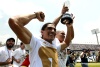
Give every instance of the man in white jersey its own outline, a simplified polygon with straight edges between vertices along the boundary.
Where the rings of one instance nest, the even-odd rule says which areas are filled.
[[[25,46],[23,42],[21,42],[20,45],[20,47],[13,52],[13,57],[12,55],[13,59],[13,66],[16,67],[20,67],[20,66],[24,60],[25,58],[26,53],[25,48]]]
[[[56,37],[59,41],[61,43],[64,41],[65,37],[65,32],[61,30],[60,30],[56,32]],[[63,5],[60,16],[59,16],[55,19],[53,23],[55,24],[56,27],[58,23],[64,13],[69,10],[68,8]],[[29,64],[28,62],[27,64],[23,64],[22,66],[28,66]],[[26,61],[29,62],[28,60],[23,61],[26,62]],[[63,63],[62,61],[61,65]],[[65,49],[64,51],[66,51]],[[60,51],[59,53],[61,53]],[[68,44],[68,46],[69,46],[69,45]],[[63,66],[64,66],[64,65],[63,64]]]
[[[15,43],[15,39],[13,38],[9,38],[8,40],[7,38],[6,45],[7,46],[4,46],[0,47],[0,67],[12,67],[12,63],[11,65],[12,61],[12,54],[13,52],[12,47],[13,47]]]
[[[67,53],[67,49],[65,48],[66,49],[59,51],[61,52],[58,52],[59,63],[59,67],[66,67],[66,61]],[[65,32],[63,30],[59,30],[56,32],[56,36],[60,42],[61,43],[64,41],[65,37]],[[68,44],[67,48],[69,46]]]
[[[65,49],[60,50],[58,53],[59,63],[59,67],[66,67],[66,62],[67,52],[67,48],[70,44],[71,43],[67,44]],[[62,43],[64,42],[65,38],[65,34],[64,30],[60,30],[56,31],[56,38],[58,38],[59,42]],[[69,12],[69,8],[67,6],[66,7],[64,3],[61,13],[62,14],[63,14],[67,12],[68,10]],[[60,16],[53,22],[57,25],[60,20],[62,16]],[[73,28],[73,26],[71,30],[73,31],[71,31],[73,34],[70,35],[73,37],[74,37],[74,34]],[[73,19],[75,18],[74,16]],[[71,25],[74,23],[70,24]],[[67,33],[66,32],[66,34],[67,34]],[[71,42],[71,41],[70,40],[70,42]],[[61,44],[61,46],[62,46],[62,45]]]
[[[13,17],[9,19],[9,25],[14,32],[22,42],[24,42],[29,49],[29,53],[30,67],[58,67],[58,57],[57,50],[59,51],[64,49],[68,46],[70,42],[73,38],[72,34],[73,36],[74,32],[73,34],[73,28],[72,24],[66,24],[68,23],[64,24],[67,26],[67,34],[65,39],[63,43],[60,43],[57,39],[56,37],[55,39],[56,31],[56,21],[53,22],[55,23],[48,23],[44,24],[42,28],[41,29],[41,36],[43,37],[37,37],[32,34],[25,26],[27,24],[33,19],[38,19],[38,20],[43,22],[45,18],[45,16],[43,12],[41,10],[40,12],[36,12],[32,14],[22,15]],[[60,17],[62,16],[61,14]],[[58,45],[60,46],[57,46]]]

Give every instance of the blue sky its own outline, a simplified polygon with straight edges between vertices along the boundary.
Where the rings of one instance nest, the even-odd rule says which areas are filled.
[[[0,0],[0,42],[4,43],[5,42],[7,38],[12,37],[16,38],[16,36],[12,31],[8,25],[8,21],[9,17],[20,14],[32,13],[36,11],[43,11],[45,13],[46,17],[44,23],[43,22],[39,22],[39,21],[35,19],[36,20],[33,20],[27,25],[26,26],[32,33],[36,35],[40,35],[40,30],[43,24],[47,22],[51,22],[59,15],[64,1],[67,1],[65,0]],[[97,44],[96,35],[94,34],[92,34],[91,30],[96,29],[98,28],[100,31],[100,6],[99,8],[100,4],[100,0],[70,0],[70,12],[74,14],[75,18],[74,20],[74,24],[75,36],[72,42],[73,43],[85,43],[92,44],[90,43]],[[66,30],[66,27],[60,23],[59,23],[57,27],[57,29],[64,30]],[[98,33],[98,36],[100,42],[100,33]]]

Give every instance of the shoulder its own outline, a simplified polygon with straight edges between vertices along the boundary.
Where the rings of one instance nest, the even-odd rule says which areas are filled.
[[[2,46],[1,48],[0,46],[0,51],[2,51],[6,49],[6,46]]]
[[[18,48],[13,51],[15,52],[20,51],[20,48]]]
[[[0,48],[0,53],[3,54],[7,53],[7,50],[6,46],[4,46]]]
[[[31,41],[39,41],[41,38],[41,36],[33,35],[32,34]]]

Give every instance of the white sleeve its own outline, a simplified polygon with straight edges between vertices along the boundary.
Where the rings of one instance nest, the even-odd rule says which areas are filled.
[[[30,44],[25,45],[25,48],[30,51],[32,51],[34,48],[35,50],[37,38],[36,37],[32,35],[30,42]]]

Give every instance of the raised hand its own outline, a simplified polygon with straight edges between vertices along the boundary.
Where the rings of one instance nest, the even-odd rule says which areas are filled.
[[[61,14],[64,14],[69,11],[69,8],[67,6],[66,7],[64,3],[63,5]]]
[[[43,22],[45,18],[45,17],[44,13],[40,11],[41,12],[34,12],[36,15],[36,17],[39,21]]]
[[[73,22],[69,23],[69,20],[65,20],[66,25],[70,27],[71,26],[72,26],[74,21],[73,21],[75,17],[71,12],[72,20],[72,21]]]

